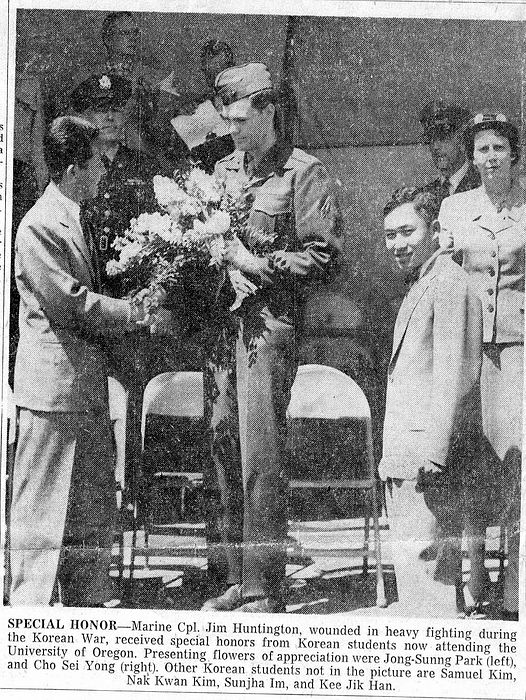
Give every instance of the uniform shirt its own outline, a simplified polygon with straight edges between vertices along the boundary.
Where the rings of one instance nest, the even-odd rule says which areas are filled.
[[[144,212],[154,212],[157,208],[153,186],[153,177],[160,171],[156,161],[145,154],[120,145],[112,161],[103,156],[106,172],[99,182],[97,197],[84,203],[82,207],[81,218],[83,228],[92,235],[97,253],[103,288],[109,296],[121,296],[118,284],[114,278],[108,278],[105,273],[106,263],[111,259],[117,258],[118,254],[112,246],[113,240],[124,233],[129,226],[131,219]]]
[[[439,213],[441,247],[452,247],[462,261],[462,265],[472,277],[482,302],[485,342],[523,342],[524,330],[524,285],[526,226],[526,192],[518,182],[512,188],[505,202],[498,209],[489,199],[483,187],[467,192],[456,194],[444,200]]]
[[[237,150],[216,164],[216,173],[220,178],[239,177],[246,178],[245,189],[254,198],[248,221],[248,230],[275,235],[272,250],[265,258],[260,275],[253,279],[260,291],[243,302],[243,306],[253,303],[266,306],[271,313],[293,322],[296,311],[304,300],[309,282],[326,278],[335,270],[335,261],[343,246],[340,211],[336,200],[334,182],[321,162],[304,151],[279,143],[272,146],[249,177],[247,172],[248,164],[244,153]],[[258,255],[257,246],[252,249]]]
[[[436,195],[440,203],[447,197],[455,193],[468,191],[480,186],[481,182],[480,175],[474,166],[466,162],[460,169],[449,178],[449,183],[446,189],[444,185],[443,179],[439,178],[429,183],[423,187],[423,191],[430,192]]]

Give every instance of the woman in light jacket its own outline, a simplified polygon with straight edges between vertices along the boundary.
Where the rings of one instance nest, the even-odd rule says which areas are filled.
[[[464,268],[471,276],[482,300],[484,341],[481,380],[482,423],[485,440],[481,468],[472,492],[473,536],[479,542],[470,548],[472,574],[467,593],[475,605],[483,599],[488,578],[484,565],[484,547],[485,527],[491,517],[491,507],[497,505],[499,519],[508,527],[508,560],[504,590],[503,617],[513,619],[518,615],[519,519],[520,511],[520,471],[521,467],[524,317],[524,287],[526,224],[526,192],[518,178],[517,165],[520,154],[518,130],[503,114],[476,114],[467,127],[464,136],[467,156],[479,170],[482,180],[482,187],[446,198],[442,204],[439,216],[441,244],[452,246]]]

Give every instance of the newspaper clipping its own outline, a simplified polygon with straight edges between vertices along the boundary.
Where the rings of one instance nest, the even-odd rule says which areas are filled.
[[[523,700],[526,695],[524,496],[522,461],[526,212],[526,6],[520,2],[387,2],[308,0],[244,2],[9,0],[0,8],[0,220],[3,332],[2,336],[0,525],[3,596],[0,618],[0,688],[5,698],[143,694],[217,697],[226,695]]]

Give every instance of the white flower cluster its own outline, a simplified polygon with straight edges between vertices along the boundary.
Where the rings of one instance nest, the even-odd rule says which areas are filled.
[[[154,190],[157,201],[162,208],[166,210],[173,220],[178,221],[181,215],[197,216],[201,212],[202,208],[196,199],[183,190],[173,179],[159,175],[153,177]]]
[[[189,194],[202,200],[206,203],[216,204],[220,202],[223,191],[223,186],[214,175],[210,175],[198,168],[193,168],[188,175],[186,182],[187,190]]]

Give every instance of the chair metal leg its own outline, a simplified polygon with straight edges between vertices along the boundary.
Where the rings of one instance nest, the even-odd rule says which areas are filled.
[[[379,523],[378,501],[377,490],[377,485],[375,480],[372,489],[373,523],[375,548],[376,570],[376,599],[377,607],[383,608],[387,607],[387,603],[385,594],[385,590],[381,552],[381,547]]]
[[[368,555],[369,551],[370,529],[371,502],[371,498],[369,494],[366,497],[367,506],[366,504],[366,512],[364,516],[364,550],[363,561],[362,574],[363,578],[367,578],[368,574],[369,566],[369,559]]]
[[[499,543],[499,550],[498,554],[499,562],[499,570],[497,582],[498,582],[499,586],[504,586],[505,567],[504,563],[506,558],[507,530],[506,525],[500,524]]]

